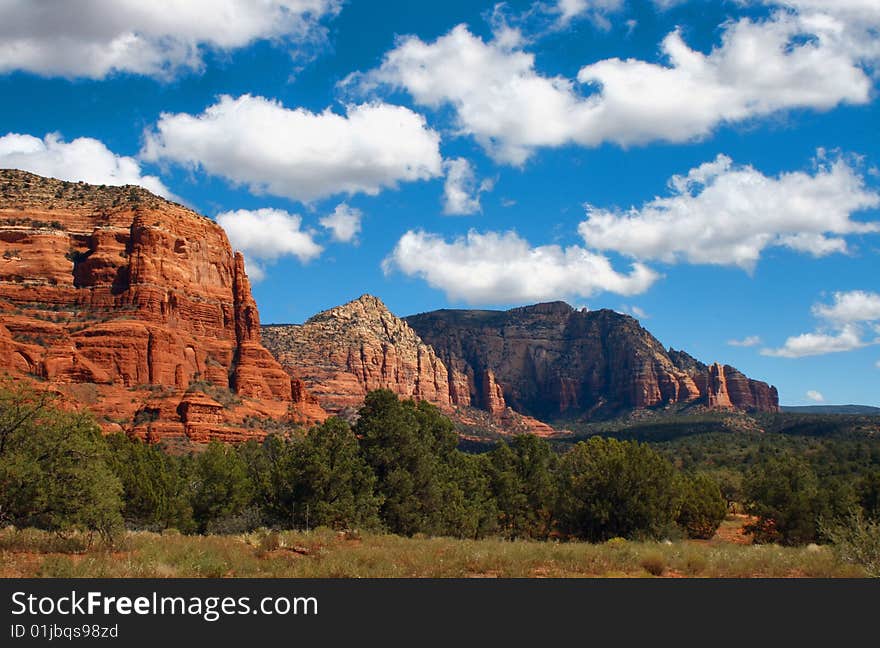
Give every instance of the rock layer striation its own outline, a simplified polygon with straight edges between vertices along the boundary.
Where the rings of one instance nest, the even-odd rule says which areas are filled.
[[[346,304],[320,313],[300,325],[268,325],[263,327],[263,342],[296,380],[300,380],[326,411],[348,417],[360,407],[367,392],[376,389],[388,389],[402,397],[428,401],[438,406],[458,421],[476,427],[498,428],[502,431],[517,431],[550,434],[554,430],[539,421],[518,414],[506,406],[502,390],[490,370],[474,377],[441,360],[433,348],[424,342],[404,320],[393,315],[378,297],[365,295]],[[482,416],[475,409],[484,410],[489,416]]]
[[[1,170],[0,175],[0,363],[12,373],[41,379],[79,404],[95,410],[106,430],[121,429],[153,439],[176,437],[202,441],[212,438],[230,440],[260,433],[241,424],[245,418],[286,417],[307,422],[326,417],[261,344],[259,318],[241,256],[233,251],[223,230],[210,219],[134,186],[110,187],[64,182],[14,170]],[[228,393],[227,403],[217,408],[216,395]]]
[[[778,410],[778,397],[775,387],[748,378],[731,366],[704,365],[685,353],[666,349],[633,318],[610,310],[587,311],[574,309],[561,301],[503,311],[443,310],[407,317],[406,321],[437,353],[441,359],[485,394],[493,390],[482,386],[488,377],[501,388],[501,397],[513,410],[547,421],[579,416],[604,416],[628,410],[682,403],[704,403],[709,406],[766,411]]]

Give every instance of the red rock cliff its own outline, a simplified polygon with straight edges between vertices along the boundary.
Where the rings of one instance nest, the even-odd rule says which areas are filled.
[[[122,429],[151,438],[234,439],[260,433],[259,427],[242,427],[244,418],[291,417],[307,422],[325,417],[322,411],[295,389],[288,375],[260,343],[259,317],[240,255],[234,254],[222,228],[208,218],[135,187],[99,187],[44,178],[19,171],[0,170],[0,362],[15,373],[43,379],[73,400],[94,410],[106,430]],[[187,405],[195,400],[185,392],[208,391],[215,398],[225,395],[226,405]]]
[[[775,388],[748,378],[731,367],[708,367],[680,352],[669,352],[633,318],[608,310],[590,311],[576,310],[561,301],[504,311],[442,310],[404,318],[425,342],[433,346],[443,361],[471,378],[491,372],[493,379],[501,386],[505,403],[517,411],[546,421],[573,416],[609,416],[627,410],[681,403],[704,403],[711,406],[774,411],[779,407]]]
[[[364,295],[352,302],[317,314],[302,325],[271,325],[263,327],[262,336],[266,346],[293,375],[302,380],[328,412],[340,413],[358,408],[367,392],[376,389],[389,389],[401,396],[426,400],[442,407],[469,405],[469,389],[456,394],[454,386],[462,382],[463,376],[451,376],[445,364],[438,359],[433,349],[424,343],[404,321],[394,316],[377,297]]]
[[[371,295],[363,295],[358,299],[315,315],[302,325],[268,325],[263,327],[262,337],[265,345],[296,380],[300,380],[328,412],[345,416],[351,415],[360,407],[367,392],[376,389],[389,389],[402,397],[425,400],[438,406],[454,419],[468,426],[506,433],[529,431],[538,434],[551,434],[553,430],[540,422],[512,411],[506,406],[502,389],[490,370],[477,375],[464,373],[442,361],[431,346],[425,344],[405,321],[393,315],[381,300]]]

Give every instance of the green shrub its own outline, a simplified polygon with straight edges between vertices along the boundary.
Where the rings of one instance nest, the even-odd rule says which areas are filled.
[[[121,483],[109,466],[108,448],[95,421],[87,413],[67,412],[55,407],[49,394],[6,382],[0,386],[0,518],[0,524],[11,524],[17,527],[31,526],[64,534],[81,530],[98,532],[106,542],[111,542],[123,528],[121,513]]]
[[[880,578],[880,522],[866,518],[859,509],[854,509],[849,516],[836,524],[828,526],[822,525],[823,534],[828,537],[833,544],[835,552],[839,559],[844,562],[861,566],[870,577]]]
[[[689,538],[708,539],[714,535],[726,515],[727,507],[725,499],[717,482],[705,474],[699,473],[692,476],[683,476],[680,480],[680,503],[677,521]]]
[[[770,457],[750,470],[746,475],[743,486],[748,512],[758,517],[757,521],[746,528],[758,543],[778,543],[788,545],[805,545],[818,539],[818,520],[828,507],[827,491],[820,490],[818,477],[806,462],[794,457]]]
[[[361,453],[376,477],[376,492],[381,499],[380,514],[383,523],[391,532],[406,535],[418,533],[475,537],[486,532],[497,513],[484,475],[478,474],[483,466],[463,456],[456,448],[458,440],[453,423],[434,406],[424,401],[401,400],[390,390],[379,390],[368,393],[354,429],[359,441]]]
[[[192,508],[195,521],[201,531],[230,532],[239,532],[254,522],[252,515],[246,517],[245,510],[250,504],[253,492],[253,485],[247,471],[247,466],[236,450],[217,441],[212,441],[203,452],[193,459],[188,471],[192,485]]]
[[[666,560],[664,555],[659,551],[653,551],[645,554],[640,561],[640,565],[650,574],[654,576],[662,576],[666,569]]]
[[[188,386],[187,392],[200,392],[205,394],[228,409],[233,409],[242,403],[241,399],[236,393],[226,386],[221,386],[202,379],[193,379]]]
[[[547,538],[553,529],[553,512],[557,494],[554,476],[557,458],[546,441],[533,435],[519,435],[507,443],[502,441],[489,455],[489,471],[491,488],[499,510],[499,527],[504,536],[514,538]]]
[[[675,471],[671,464],[652,449],[643,444],[593,437],[589,441],[579,443],[560,459],[558,490],[558,513],[560,529],[563,533],[592,541],[603,541],[616,536],[659,538],[665,530],[674,524],[677,500]]]
[[[190,483],[182,467],[180,459],[164,452],[159,446],[146,444],[136,439],[130,439],[121,433],[106,438],[111,450],[110,463],[115,473],[122,483],[124,504],[123,515],[128,528],[160,531],[171,527],[191,532],[195,527],[190,499],[191,495]]]

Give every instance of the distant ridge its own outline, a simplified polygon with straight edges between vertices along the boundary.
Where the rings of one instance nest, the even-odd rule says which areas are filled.
[[[516,411],[547,422],[578,418],[607,419],[632,410],[687,404],[747,411],[778,412],[778,394],[776,388],[748,377],[729,365],[704,364],[683,351],[668,350],[631,316],[606,309],[582,311],[558,301],[500,311],[444,309],[403,318],[427,345],[431,346],[450,371],[467,376],[473,393],[480,393],[481,377],[490,374],[507,405]]]
[[[823,414],[862,415],[880,416],[880,407],[857,405],[849,404],[847,405],[825,405],[803,406],[781,406],[780,411],[790,413]]]

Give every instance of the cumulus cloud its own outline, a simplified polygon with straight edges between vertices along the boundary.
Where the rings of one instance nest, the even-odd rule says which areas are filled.
[[[163,160],[201,169],[237,184],[247,185],[254,194],[268,193],[306,202],[339,193],[376,195],[384,188],[395,188],[398,183],[432,178],[441,174],[442,159],[439,152],[439,135],[427,127],[424,117],[406,108],[382,103],[369,103],[348,106],[344,116],[328,110],[316,114],[302,108],[290,109],[273,100],[249,95],[237,97],[223,96],[199,115],[163,113],[154,129],[146,132],[142,158],[153,161]]]
[[[832,304],[816,304],[813,308],[813,312],[817,317],[834,322],[845,323],[850,323],[880,321],[880,294],[859,290],[844,292],[834,292]]]
[[[822,321],[815,332],[806,333],[788,338],[781,348],[768,348],[761,351],[762,355],[791,358],[795,358],[855,350],[873,344],[880,343],[880,337],[873,339],[868,331],[872,328],[876,333],[880,333],[880,329],[877,325],[880,320],[880,294],[863,291],[834,292],[832,304],[815,304],[812,309],[813,314]]]
[[[216,216],[216,220],[225,230],[234,249],[241,251],[246,259],[248,272],[252,280],[257,281],[264,279],[266,266],[285,256],[295,256],[300,262],[305,263],[319,256],[323,248],[315,242],[312,233],[302,230],[302,221],[300,216],[280,209],[263,208],[255,210],[240,210],[223,212]]]
[[[764,4],[789,6],[802,11],[818,11],[840,15],[846,15],[868,21],[880,21],[880,5],[874,0],[764,0]]]
[[[592,117],[599,123],[595,133],[623,144],[638,144],[657,139],[684,141],[710,133],[718,124],[736,122],[792,108],[830,109],[841,103],[867,103],[870,99],[871,81],[855,60],[849,45],[841,36],[837,25],[830,21],[808,20],[798,15],[779,13],[764,22],[744,18],[725,25],[720,45],[705,54],[689,47],[678,30],[667,35],[660,45],[667,64],[663,65],[630,59],[609,59],[581,68],[577,81],[599,88],[601,98]]]
[[[494,182],[490,179],[485,179],[478,183],[472,164],[465,158],[460,157],[444,161],[444,169],[446,173],[446,178],[444,186],[444,213],[448,215],[470,215],[481,211],[480,194],[493,188]]]
[[[803,15],[826,15],[842,22],[845,29],[860,30],[868,32],[880,24],[880,4],[873,0],[751,0],[751,4],[760,4],[786,7],[794,10]],[[860,46],[864,43],[850,43],[854,46]]]
[[[880,27],[880,4],[874,0],[764,0],[763,4],[774,6],[782,6],[796,11],[802,21],[809,24],[823,24],[828,32],[832,32],[839,45],[854,58],[870,65],[880,62],[880,41],[877,37],[877,31]]]
[[[863,222],[852,219],[854,213],[880,205],[880,194],[866,188],[863,178],[843,157],[831,162],[822,159],[814,173],[790,172],[773,177],[766,176],[750,166],[736,166],[729,157],[720,154],[716,159],[670,179],[670,197],[655,198],[640,207],[624,211],[587,206],[587,220],[579,224],[579,231],[590,247],[615,251],[640,259],[736,266],[752,270],[765,249],[772,246],[782,246],[818,257],[847,251],[846,235],[880,232],[880,222]]]
[[[761,355],[791,358],[796,358],[834,353],[851,351],[862,347],[866,345],[855,326],[847,325],[836,332],[830,333],[822,333],[818,332],[801,334],[797,336],[789,337],[781,348],[775,349],[763,349]]]
[[[60,134],[52,133],[40,138],[25,134],[10,133],[0,138],[0,168],[14,168],[66,181],[83,181],[91,184],[120,185],[132,184],[141,186],[156,194],[172,199],[176,198],[157,176],[143,175],[138,161],[131,157],[118,155],[109,150],[102,142],[96,139],[83,137],[65,143]]]
[[[577,74],[578,83],[561,76],[544,76],[536,69],[534,55],[521,49],[522,40],[506,30],[487,43],[461,24],[431,43],[412,36],[401,39],[377,68],[365,74],[353,75],[345,83],[367,91],[383,86],[407,90],[417,104],[436,109],[448,105],[454,107],[458,133],[472,136],[499,162],[521,166],[538,147],[556,147],[572,143],[590,147],[610,142],[626,146],[658,141],[682,142],[705,136],[720,124],[737,122],[793,108],[830,109],[842,103],[863,104],[869,102],[872,85],[838,20],[826,15],[810,16],[780,11],[762,22],[744,18],[724,25],[720,44],[706,54],[689,47],[677,29],[661,41],[662,63],[613,58],[586,65]]]
[[[293,48],[321,37],[320,19],[337,12],[341,3],[337,0],[152,0],[91,0],[87,2],[36,2],[29,0],[4,0],[0,5],[0,73],[21,70],[47,76],[85,77],[99,79],[115,72],[122,72],[168,78],[180,70],[196,70],[202,67],[205,50],[229,51],[244,47],[258,40],[270,40]]]
[[[643,265],[634,263],[629,274],[616,272],[607,258],[578,246],[562,247],[557,245],[533,246],[513,231],[480,233],[472,230],[467,235],[448,242],[438,235],[421,231],[408,231],[382,264],[386,274],[396,269],[407,275],[423,278],[430,285],[445,292],[449,299],[476,304],[494,304],[585,297],[604,291],[627,295],[639,294],[647,290],[658,278],[657,274]]]
[[[381,85],[403,88],[412,95],[417,104],[439,109],[448,103],[455,107],[459,133],[473,136],[498,161],[520,164],[526,160],[535,146],[559,146],[571,140],[572,120],[578,111],[579,98],[574,92],[572,83],[562,77],[544,78],[534,70],[534,55],[513,48],[517,39],[502,39],[487,43],[470,33],[466,26],[460,25],[430,44],[412,36],[402,39],[394,49],[387,53],[380,67],[362,76],[349,78],[349,84],[357,80],[361,88],[368,89]]]
[[[324,217],[319,220],[320,225],[326,229],[330,230],[333,240],[341,242],[351,242],[355,240],[357,235],[361,230],[362,210],[351,207],[345,203],[340,203],[335,209],[333,213]]]
[[[806,397],[810,400],[816,402],[824,402],[825,398],[821,392],[814,390],[810,390],[806,392]]]
[[[753,347],[761,344],[761,337],[752,335],[754,336],[748,336],[742,339],[734,339],[728,340],[727,344],[731,346],[738,347],[745,347],[743,348]]]
[[[568,25],[576,18],[586,17],[599,27],[605,29],[610,28],[609,14],[622,10],[625,4],[625,0],[558,0],[554,9],[558,16],[558,25],[563,26]]]

